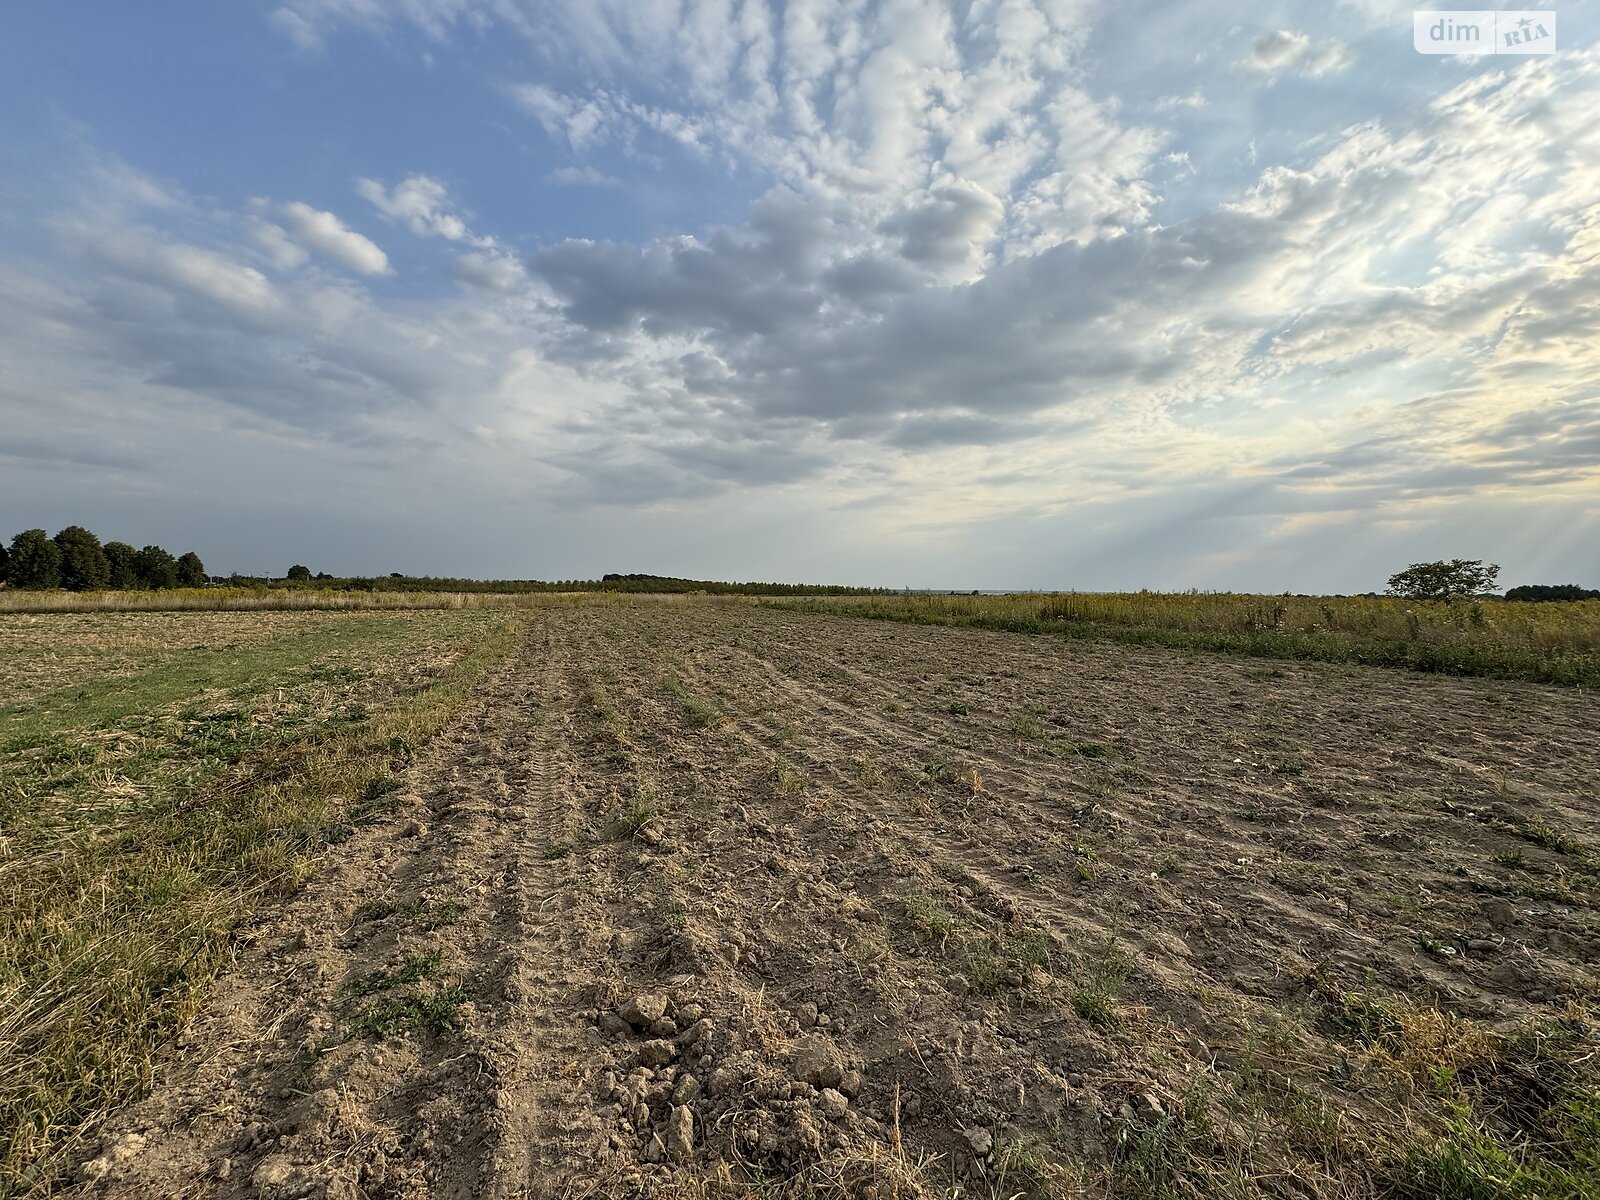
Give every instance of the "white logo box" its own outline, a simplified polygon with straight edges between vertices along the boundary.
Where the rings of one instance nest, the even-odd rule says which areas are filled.
[[[1499,54],[1549,54],[1556,50],[1557,14],[1552,10],[1426,10],[1414,12],[1414,46],[1418,53],[1452,55]]]

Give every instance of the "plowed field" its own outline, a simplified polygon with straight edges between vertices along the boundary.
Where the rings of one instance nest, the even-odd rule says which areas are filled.
[[[82,1195],[321,1197],[820,1195],[1431,1195],[1455,1155],[1503,1152],[1560,1194],[1579,1195],[1598,1112],[1593,1089],[1600,834],[1600,701],[1580,690],[1260,661],[683,601],[534,610],[522,645],[403,776],[398,814],[330,849],[322,872],[250,941],[143,1101],[117,1118],[80,1174]]]

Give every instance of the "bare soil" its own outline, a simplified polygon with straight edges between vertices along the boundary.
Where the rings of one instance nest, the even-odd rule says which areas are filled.
[[[769,1194],[1153,1195],[1193,1167],[1271,1195],[1359,1195],[1389,1150],[1433,1129],[1425,1095],[1393,1085],[1352,1032],[1352,996],[1408,1005],[1499,1029],[1575,1013],[1594,998],[1600,942],[1592,848],[1600,843],[1600,702],[1576,690],[1176,653],[686,601],[536,610],[523,646],[407,773],[394,822],[357,831],[278,917],[246,933],[236,968],[172,1052],[151,1094],[106,1127],[77,1175],[82,1196],[375,1197]]]

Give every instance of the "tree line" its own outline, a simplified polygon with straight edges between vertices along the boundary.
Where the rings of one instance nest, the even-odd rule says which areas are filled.
[[[836,585],[709,581],[645,574],[608,573],[599,579],[525,580],[487,580],[451,577],[412,576],[397,571],[386,576],[344,577],[313,571],[303,564],[293,564],[282,579],[234,574],[219,581],[235,587],[302,588],[369,592],[449,592],[522,594],[567,592],[684,593],[771,595],[863,595],[890,594],[894,589]]]
[[[137,549],[121,541],[103,542],[87,528],[74,525],[61,530],[52,538],[42,529],[29,529],[14,535],[8,547],[0,543],[0,582],[9,587],[27,589],[65,589],[73,591],[155,589],[204,586],[207,581],[203,562],[193,550],[176,557],[157,544]]]

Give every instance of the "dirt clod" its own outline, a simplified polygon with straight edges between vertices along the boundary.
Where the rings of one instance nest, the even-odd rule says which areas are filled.
[[[680,1105],[673,1108],[667,1124],[667,1147],[674,1159],[678,1161],[686,1161],[693,1153],[695,1145],[694,1120],[692,1111],[688,1106]]]
[[[837,1047],[825,1037],[818,1035],[810,1035],[798,1042],[791,1053],[791,1067],[795,1077],[815,1087],[836,1088],[842,1081],[845,1067]]]
[[[671,1062],[677,1056],[677,1048],[671,1041],[664,1039],[652,1039],[641,1044],[638,1053],[638,1059],[643,1065],[652,1067],[661,1066]]]
[[[668,999],[663,995],[648,993],[642,993],[629,998],[619,1010],[619,1015],[634,1028],[645,1030],[665,1017],[668,1007]]]

